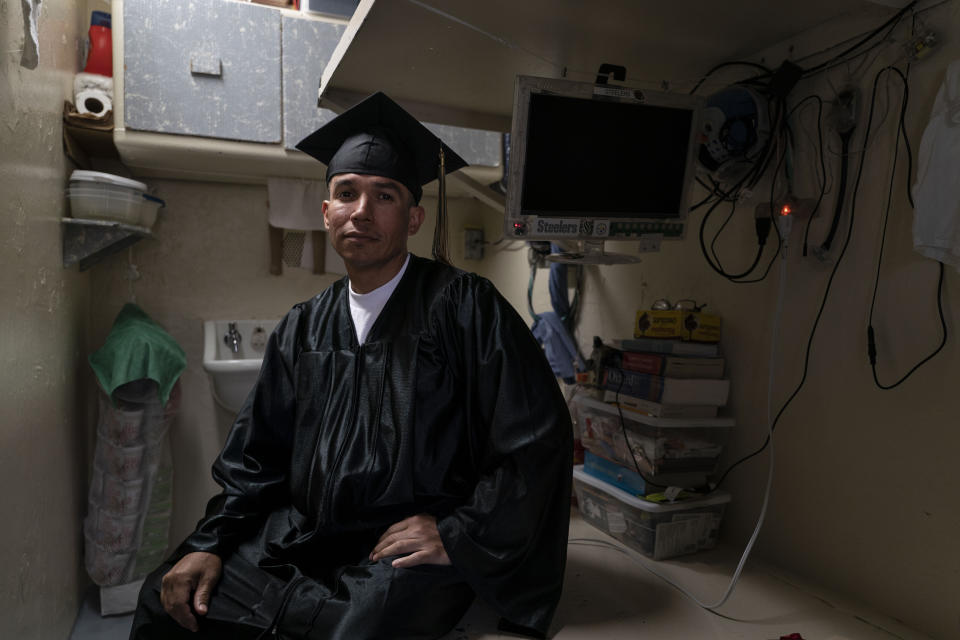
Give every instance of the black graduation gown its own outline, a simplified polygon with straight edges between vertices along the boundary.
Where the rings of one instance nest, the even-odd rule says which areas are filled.
[[[292,622],[288,632],[316,638],[419,637],[416,632],[404,633],[402,619],[371,621],[376,616],[439,618],[425,635],[440,635],[454,625],[469,604],[451,584],[465,583],[500,614],[504,622],[543,634],[547,629],[561,593],[568,529],[571,457],[571,427],[565,403],[542,351],[517,313],[486,279],[412,255],[408,268],[363,345],[358,345],[349,307],[346,277],[315,298],[293,308],[270,336],[258,382],[243,407],[212,472],[224,491],[209,502],[206,515],[178,552],[209,551],[226,557],[234,553],[301,590],[284,606],[330,610],[325,614],[307,613],[308,622]],[[386,527],[417,512],[433,514],[453,568],[423,566],[404,572],[366,559]],[[385,592],[434,601],[423,610],[404,600],[385,615]]]

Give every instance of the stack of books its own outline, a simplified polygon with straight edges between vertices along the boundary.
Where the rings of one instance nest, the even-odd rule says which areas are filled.
[[[640,495],[662,491],[665,487],[697,488],[706,484],[707,476],[713,472],[730,430],[735,424],[730,417],[700,418],[661,418],[619,408],[611,404],[581,396],[577,398],[577,412],[581,438],[586,451],[585,460],[585,471],[624,490]]]
[[[666,418],[707,418],[716,416],[719,408],[726,404],[729,396],[729,380],[724,378],[725,362],[716,343],[696,343],[677,340],[649,338],[615,340],[601,350],[597,373],[597,386],[603,390],[603,400],[650,416]]]
[[[641,496],[662,491],[665,487],[700,488],[707,484],[707,478],[714,471],[729,431],[735,424],[733,418],[718,415],[720,407],[726,405],[729,395],[729,380],[725,378],[725,362],[716,343],[697,343],[670,339],[634,338],[595,343],[592,376],[594,392],[579,402],[578,424],[583,445],[589,453],[584,459],[584,472],[624,490]]]

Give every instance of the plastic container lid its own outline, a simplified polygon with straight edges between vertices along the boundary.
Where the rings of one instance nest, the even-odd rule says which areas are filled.
[[[145,194],[143,196],[143,202],[141,206],[140,225],[147,228],[152,228],[157,218],[158,209],[165,206],[165,202],[161,199]]]
[[[622,413],[624,420],[635,422],[658,428],[672,428],[732,427],[736,424],[734,418],[730,417],[698,418],[662,418],[649,415],[623,408]],[[600,412],[619,417],[620,413],[617,406],[581,395],[574,398],[580,405]]]
[[[135,189],[144,193],[148,187],[143,183],[128,179],[121,176],[101,172],[82,170],[74,170],[71,174],[70,181],[105,183]]]
[[[103,183],[99,183],[100,186],[91,186],[81,187],[75,186],[71,187],[66,190],[68,197],[89,197],[133,202],[138,204],[144,201],[143,194],[139,192],[130,190],[126,188]]]
[[[704,507],[726,504],[730,502],[731,498],[730,494],[724,491],[715,491],[702,498],[691,498],[669,503],[654,503],[639,498],[586,473],[582,465],[578,465],[573,468],[573,476],[577,481],[605,492],[621,502],[638,509],[652,513],[662,513],[687,510]]]

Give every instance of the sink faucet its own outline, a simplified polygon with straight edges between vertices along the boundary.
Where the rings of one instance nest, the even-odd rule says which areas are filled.
[[[224,336],[224,344],[228,346],[234,354],[239,353],[241,341],[242,341],[241,335],[238,330],[236,322],[230,322],[228,326],[228,330]]]

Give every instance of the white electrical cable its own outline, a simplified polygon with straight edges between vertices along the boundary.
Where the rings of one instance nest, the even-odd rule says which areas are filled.
[[[646,570],[675,588],[703,609],[714,610],[724,605],[732,594],[757,539],[765,519],[771,493],[774,470],[774,453],[773,408],[772,399],[779,327],[782,314],[787,270],[787,241],[792,223],[791,216],[779,216],[777,220],[781,237],[781,265],[777,301],[773,321],[769,362],[767,398],[767,426],[770,454],[767,481],[761,509],[756,525],[727,588],[723,595],[717,602],[710,604],[702,601],[688,590],[661,573],[645,562],[637,562]],[[626,552],[613,545],[601,540],[586,538],[572,538],[569,543],[593,546],[602,545]]]
[[[128,281],[128,288],[129,302],[133,304],[137,303],[134,287],[134,282],[140,278],[140,274],[134,261],[133,256],[133,248],[131,245],[128,249],[128,259],[127,272],[125,277]]]

